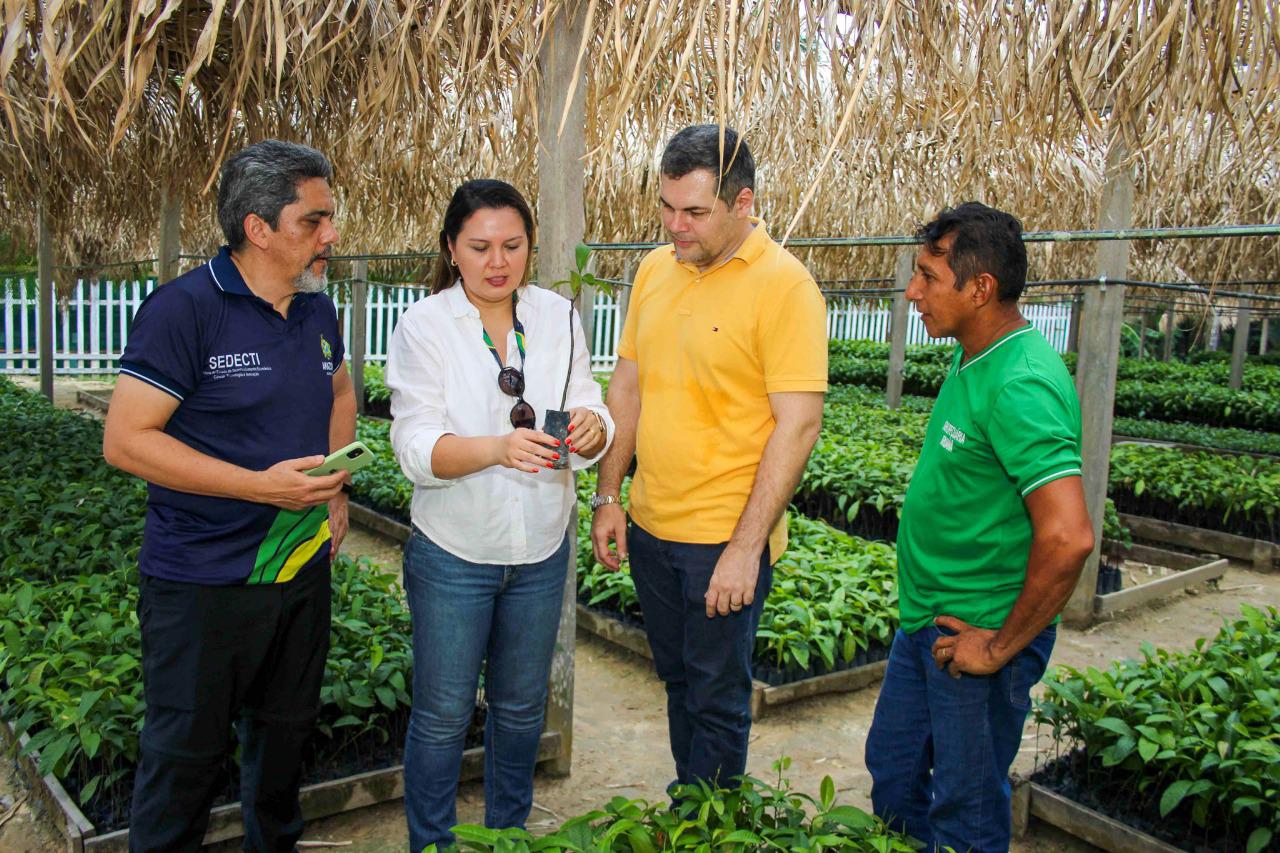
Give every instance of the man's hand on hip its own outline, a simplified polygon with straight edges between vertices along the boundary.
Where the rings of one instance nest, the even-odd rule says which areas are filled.
[[[340,471],[324,476],[310,476],[302,472],[324,463],[325,456],[319,455],[281,461],[258,474],[258,487],[255,501],[290,510],[300,510],[326,503],[340,494],[346,472]]]
[[[619,503],[601,505],[594,513],[591,529],[591,537],[595,559],[609,570],[616,571],[620,569],[621,561],[627,558],[626,514]],[[616,543],[616,551],[610,548],[610,543]]]
[[[760,555],[750,553],[729,543],[721,554],[712,575],[705,597],[707,618],[712,618],[717,615],[726,616],[752,604],[759,572]]]
[[[328,501],[329,525],[331,536],[330,544],[331,548],[331,564],[336,560],[340,547],[349,529],[349,500],[346,493],[341,492]]]
[[[997,655],[994,649],[994,642],[998,631],[974,627],[957,618],[944,615],[935,619],[935,625],[957,632],[952,636],[941,636],[933,643],[932,652],[937,669],[946,669],[954,678],[959,678],[961,674],[980,675],[992,674],[1002,668],[1008,661]]]

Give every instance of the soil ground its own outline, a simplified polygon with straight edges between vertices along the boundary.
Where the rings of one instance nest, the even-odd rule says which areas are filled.
[[[530,829],[549,831],[563,819],[602,804],[617,795],[659,800],[673,771],[666,741],[665,696],[649,662],[579,631],[576,660],[574,748],[573,771],[567,779],[538,775]],[[863,748],[879,688],[874,686],[857,692],[812,698],[772,711],[753,727],[749,772],[770,779],[772,763],[781,756],[791,756],[790,779],[797,790],[816,792],[823,776],[832,775],[842,801],[868,808],[870,780],[863,762]],[[1280,606],[1280,574],[1259,574],[1234,564],[1216,587],[1201,587],[1082,630],[1061,630],[1052,663],[1102,667],[1119,658],[1137,656],[1143,642],[1170,648],[1190,648],[1198,637],[1212,635],[1245,604]],[[310,823],[306,840],[350,843],[339,849],[375,852],[404,850],[407,844],[401,803],[397,801]],[[20,803],[6,822],[10,804],[28,792],[9,758],[0,761],[0,851],[61,851],[54,820],[30,800]],[[1084,852],[1095,848],[1035,821],[1027,838],[1015,842],[1012,849],[1021,853]],[[343,549],[398,570],[401,549],[378,535],[355,529]],[[478,823],[483,821],[483,792],[480,783],[467,783],[459,790],[459,820]],[[1024,747],[1013,769],[1028,772],[1050,744],[1028,721]],[[74,387],[66,394],[59,382],[59,402],[74,400]],[[239,849],[238,841],[217,849]]]

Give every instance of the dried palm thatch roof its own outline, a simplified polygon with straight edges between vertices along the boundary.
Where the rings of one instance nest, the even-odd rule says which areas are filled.
[[[1135,226],[1280,221],[1280,13],[1270,0],[1115,0],[1108,2],[949,0],[690,0],[434,0],[296,0],[4,2],[5,35],[0,52],[0,210],[20,229],[41,196],[63,242],[62,256],[103,260],[152,253],[160,192],[167,186],[185,200],[183,250],[203,250],[217,244],[209,185],[225,153],[265,135],[306,141],[330,153],[338,170],[345,249],[374,252],[430,248],[447,194],[460,179],[483,174],[505,177],[536,198],[537,145],[537,122],[538,54],[558,15],[583,2],[589,19],[583,43],[553,45],[580,60],[586,89],[587,236],[598,241],[658,239],[655,164],[664,139],[689,121],[724,121],[744,130],[758,160],[760,209],[777,235],[903,234],[944,204],[974,197],[1019,213],[1029,229],[1088,228],[1095,223],[1109,146],[1122,144],[1136,177]],[[1280,278],[1280,251],[1275,240],[1148,242],[1135,247],[1132,278]],[[891,249],[806,251],[818,277],[856,279],[891,270]],[[1032,249],[1033,272],[1043,278],[1091,275],[1093,249],[1074,244]]]

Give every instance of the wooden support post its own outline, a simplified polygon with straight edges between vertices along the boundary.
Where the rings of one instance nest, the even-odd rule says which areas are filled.
[[[1175,334],[1176,334],[1176,308],[1173,302],[1166,303],[1165,324],[1165,335],[1163,343],[1163,347],[1162,360],[1167,363],[1171,361]]]
[[[562,600],[562,607],[552,659],[545,716],[544,732],[560,734],[562,750],[558,756],[545,763],[544,769],[553,776],[569,776],[572,770],[576,639],[577,588],[576,577],[578,539],[577,534],[579,509],[575,501],[566,531],[569,542],[566,580]]]
[[[1087,288],[1081,319],[1082,332],[1076,378],[1077,391],[1081,397],[1083,477],[1087,505],[1093,525],[1095,545],[1063,614],[1065,620],[1075,624],[1088,624],[1094,617],[1094,600],[1102,539],[1102,527],[1108,483],[1114,401],[1125,290],[1124,286],[1107,283],[1107,279],[1124,280],[1128,274],[1129,241],[1102,241],[1097,244],[1096,261],[1101,284]],[[1103,190],[1099,223],[1099,229],[1123,229],[1131,226],[1134,185],[1131,167],[1123,165],[1128,153],[1117,138],[1112,144],[1108,159],[1107,182]]]
[[[1079,349],[1080,318],[1082,302],[1082,297],[1078,295],[1072,299],[1069,321],[1067,348],[1069,352],[1077,353]]]
[[[538,167],[539,189],[537,212],[540,234],[538,249],[538,280],[547,287],[574,266],[574,251],[585,235],[585,170],[585,81],[577,68],[578,53],[587,24],[587,0],[576,0],[559,8],[537,59],[541,79],[538,94]],[[565,580],[563,606],[552,667],[545,721],[545,730],[561,733],[561,755],[547,763],[546,769],[554,775],[569,775],[572,765],[574,672],[573,667],[576,627],[576,509],[571,516],[567,533],[571,544]],[[558,132],[568,103],[563,133]]]
[[[898,253],[895,266],[895,289],[892,305],[888,370],[886,381],[886,402],[889,408],[896,409],[901,405],[905,362],[905,351],[909,313],[909,304],[905,294],[905,290],[912,276],[916,251],[913,247],[903,249]]]
[[[1229,377],[1229,387],[1237,390],[1242,387],[1245,361],[1248,351],[1248,347],[1252,314],[1251,306],[1248,300],[1241,300],[1238,306]]]
[[[181,206],[179,197],[167,185],[162,189],[161,200],[161,215],[159,237],[159,247],[157,263],[157,285],[164,284],[177,277],[180,236]]]
[[[1137,357],[1140,360],[1145,357],[1145,335],[1147,324],[1147,312],[1144,310],[1139,310],[1139,317],[1138,340],[1139,338]]]
[[[574,249],[583,239],[585,232],[584,194],[585,190],[585,81],[580,73],[575,81],[576,60],[586,21],[587,0],[577,0],[560,9],[544,42],[538,59],[541,81],[538,93],[538,169],[539,189],[537,207],[539,232],[538,249],[538,280],[544,287],[565,276],[575,263]],[[563,132],[558,134],[570,90],[573,94]]]
[[[41,392],[52,402],[54,398],[54,316],[56,308],[56,300],[54,291],[52,239],[45,204],[41,201],[37,214],[38,303],[38,339],[40,382]]]
[[[351,317],[351,340],[346,342],[351,362],[351,371],[358,413],[364,414],[366,409],[364,373],[364,365],[366,354],[366,323],[368,280],[368,260],[361,260],[354,263],[351,290],[352,297],[350,305]]]
[[[1210,314],[1208,336],[1208,340],[1206,348],[1209,351],[1217,351],[1220,343],[1220,336],[1221,332],[1220,323],[1220,316],[1215,307],[1210,307]]]
[[[1259,351],[1259,355],[1265,355],[1268,350],[1270,328],[1269,330],[1270,315],[1263,315],[1261,322],[1261,336]]]

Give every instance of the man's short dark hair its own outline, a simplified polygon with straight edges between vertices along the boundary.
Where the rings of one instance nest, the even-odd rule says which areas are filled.
[[[242,247],[245,241],[244,218],[255,213],[273,228],[277,228],[282,208],[298,200],[298,183],[311,178],[332,179],[332,168],[327,158],[317,150],[305,145],[277,140],[265,140],[242,149],[227,160],[221,168],[218,192],[218,220],[228,245],[234,250]]]
[[[723,149],[721,145],[721,126],[717,124],[703,124],[686,127],[671,138],[663,152],[660,169],[664,176],[678,179],[696,170],[704,169],[721,178],[717,196],[730,206],[745,187],[754,190],[755,176],[755,164],[747,144],[733,128],[725,126],[723,130]]]
[[[956,277],[956,289],[962,289],[967,282],[983,272],[990,273],[998,282],[997,297],[1002,302],[1016,301],[1024,289],[1027,270],[1026,250],[1022,240],[1022,223],[1012,215],[977,202],[967,202],[954,207],[944,208],[934,220],[920,227],[916,233],[931,253],[941,255],[938,243],[949,234],[955,234],[947,262]]]

